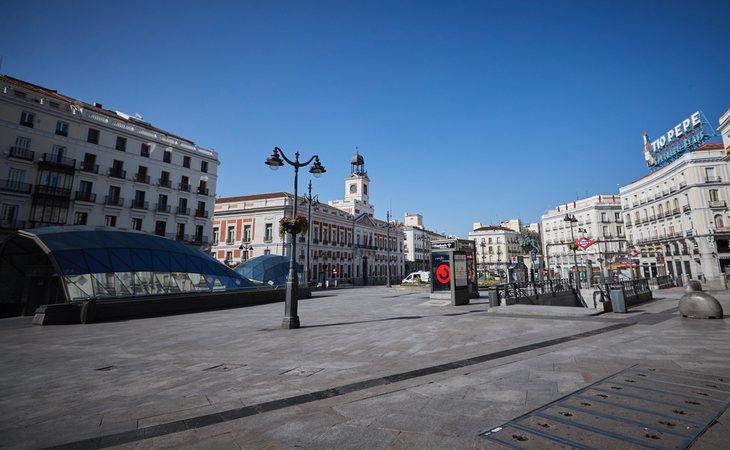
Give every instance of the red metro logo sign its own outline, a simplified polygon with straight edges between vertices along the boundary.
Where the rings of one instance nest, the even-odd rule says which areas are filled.
[[[584,237],[579,239],[575,242],[576,246],[581,248],[581,249],[585,250],[591,246],[595,243],[595,241]]]
[[[443,284],[449,283],[451,278],[450,267],[446,264],[441,264],[436,271],[436,277],[439,282]]]

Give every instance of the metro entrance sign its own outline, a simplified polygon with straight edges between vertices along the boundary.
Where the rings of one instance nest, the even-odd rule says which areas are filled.
[[[575,245],[583,249],[584,250],[588,248],[593,245],[596,241],[583,237],[578,239],[575,243]]]

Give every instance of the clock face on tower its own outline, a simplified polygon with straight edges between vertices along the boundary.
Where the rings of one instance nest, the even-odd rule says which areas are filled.
[[[357,192],[357,185],[355,184],[351,184],[350,187],[350,193],[354,193],[353,194]]]

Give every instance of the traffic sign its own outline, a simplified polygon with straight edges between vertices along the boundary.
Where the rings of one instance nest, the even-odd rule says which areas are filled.
[[[585,250],[586,249],[593,245],[595,242],[594,240],[583,237],[580,237],[575,243],[575,245]]]

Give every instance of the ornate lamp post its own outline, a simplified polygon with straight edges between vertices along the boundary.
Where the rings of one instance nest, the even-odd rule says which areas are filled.
[[[318,200],[318,195],[312,196],[312,184],[310,179],[308,186],[308,194],[304,196],[305,199],[308,205],[308,212],[307,221],[308,225],[311,224],[311,209],[313,205],[317,207],[320,203]],[[310,282],[310,275],[309,271],[310,263],[310,253],[311,231],[311,226],[308,226],[307,233],[307,237],[306,264],[304,274],[305,281],[308,283]]]
[[[387,282],[386,286],[389,288],[391,287],[391,272],[390,249],[390,211],[388,211],[386,217],[387,215],[386,227],[387,225],[387,236],[386,247],[387,263],[386,270]]]
[[[479,244],[481,248],[482,270],[482,278],[486,278],[487,267],[486,260],[486,255],[485,251],[486,245],[484,238],[482,238],[480,244]]]
[[[575,245],[575,241],[573,229],[573,224],[578,222],[574,215],[566,214],[563,220],[570,223],[571,236],[571,240],[574,260],[575,272],[575,277],[576,293],[580,293],[580,279],[578,269],[576,250]]]
[[[254,250],[252,245],[246,246],[242,243],[239,247],[239,250],[241,250],[241,261],[242,263],[246,261],[249,257],[250,253]]]
[[[286,284],[285,311],[285,315],[282,324],[282,328],[289,329],[300,328],[300,323],[297,309],[298,293],[298,278],[295,266],[296,244],[296,235],[299,230],[292,226],[288,231],[291,235],[291,246],[289,271]],[[276,147],[271,156],[269,156],[265,162],[272,170],[276,170],[286,163],[294,167],[294,181],[293,220],[297,215],[298,191],[298,171],[300,167],[305,167],[314,161],[313,165],[308,171],[316,177],[326,172],[325,168],[320,163],[318,155],[314,155],[310,159],[303,163],[299,161],[300,152],[296,152],[294,161],[288,159],[280,148]]]

